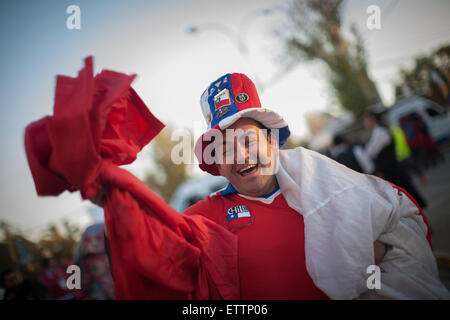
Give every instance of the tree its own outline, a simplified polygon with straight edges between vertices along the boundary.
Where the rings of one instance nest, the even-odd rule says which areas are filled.
[[[319,60],[327,66],[328,80],[333,90],[334,96],[341,107],[351,112],[357,117],[361,115],[367,107],[380,102],[380,97],[374,83],[370,78],[367,71],[366,55],[362,39],[354,24],[349,30],[354,39],[350,40],[343,35],[341,15],[344,0],[293,0],[288,3],[288,7],[285,13],[288,27],[277,33],[283,40],[285,49],[284,54],[290,61],[306,61]]]
[[[411,92],[424,96],[440,104],[445,105],[448,98],[450,83],[450,45],[444,45],[428,55],[422,55],[415,58],[414,67],[410,69],[401,69],[399,73],[399,79],[395,87],[396,98],[398,98]]]
[[[80,235],[81,231],[79,227],[75,225],[70,223],[68,220],[64,220],[63,223],[63,227],[66,233],[67,237],[67,239],[76,241],[76,240]]]
[[[41,255],[41,249],[37,244],[27,239],[21,230],[3,221],[0,221],[0,228],[3,232],[4,242],[0,242],[0,271],[12,266],[25,265],[31,270],[37,269],[37,262]]]
[[[172,161],[172,151],[175,145],[179,143],[178,141],[172,141],[171,137],[174,130],[174,128],[167,126],[155,137],[151,143],[151,156],[155,167],[153,170],[149,170],[144,179],[144,181],[147,185],[161,196],[166,202],[170,201],[177,187],[189,177],[188,167],[186,163],[176,164]],[[190,143],[192,151],[192,139]]]
[[[67,235],[61,233],[56,224],[50,224],[39,241],[39,245],[44,255],[49,253],[51,257],[55,258],[59,261],[63,261],[65,259],[72,259],[73,255],[73,251],[77,241],[74,239],[76,234],[78,233],[80,229],[72,225],[66,220],[63,224],[64,229],[66,229]]]

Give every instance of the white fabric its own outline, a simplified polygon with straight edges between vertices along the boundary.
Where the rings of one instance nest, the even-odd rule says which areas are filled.
[[[287,122],[277,113],[271,109],[261,108],[249,108],[238,112],[235,114],[225,118],[219,122],[219,126],[222,130],[227,128],[239,119],[242,118],[251,118],[261,123],[268,128],[273,129],[279,129],[288,126]]]
[[[359,164],[362,168],[364,172],[364,173],[371,174],[375,171],[375,166],[372,160],[366,151],[361,147],[357,145],[353,147],[353,152]]]
[[[450,299],[450,294],[438,278],[438,272],[434,256],[426,239],[427,228],[416,207],[407,196],[399,192],[385,181],[374,176],[360,174],[320,154],[300,147],[292,150],[280,150],[277,177],[280,189],[290,207],[303,215],[305,227],[305,248],[307,269],[316,286],[333,299]],[[380,265],[381,271],[381,289],[367,289],[367,279],[371,274],[366,273],[368,265],[375,265],[373,243],[376,239],[391,246]]]
[[[380,126],[378,126],[374,128],[370,138],[366,145],[365,149],[366,151],[372,159],[375,159],[384,147],[390,144],[392,140],[391,136],[388,130],[387,129]]]

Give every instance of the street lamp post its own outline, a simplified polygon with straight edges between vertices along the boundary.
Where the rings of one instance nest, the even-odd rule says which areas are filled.
[[[237,49],[241,55],[246,61],[252,70],[253,69],[250,60],[247,36],[250,22],[254,21],[255,18],[262,15],[269,15],[280,10],[280,7],[274,6],[276,7],[253,11],[246,15],[241,21],[238,28],[239,32],[235,31],[228,26],[213,22],[197,25],[190,26],[186,30],[188,34],[195,35],[203,31],[210,30],[219,32],[226,36]],[[289,71],[293,69],[294,64],[292,63],[287,66],[279,70],[269,79],[268,84],[272,84],[280,80],[281,77]],[[267,85],[262,82],[255,72],[252,72],[255,83],[261,94],[267,86]]]
[[[249,23],[253,21],[257,16],[266,15],[272,14],[277,9],[276,7],[272,9],[264,9],[251,12],[244,17],[241,21],[238,28],[239,33],[235,31],[228,26],[213,22],[199,25],[194,25],[187,28],[187,33],[192,35],[196,35],[200,32],[207,30],[217,31],[225,35],[238,50],[241,55],[246,61],[252,70],[253,69],[251,63],[249,55],[249,50],[247,38],[248,29]],[[264,91],[265,86],[258,76],[257,76],[256,72],[252,72],[254,81],[260,92]]]
[[[247,44],[242,41],[241,35],[230,28],[224,25],[217,23],[206,23],[201,25],[192,26],[187,29],[188,34],[195,35],[203,31],[208,30],[217,31],[223,34],[236,46],[239,51],[241,55],[246,56],[248,55],[248,48]]]

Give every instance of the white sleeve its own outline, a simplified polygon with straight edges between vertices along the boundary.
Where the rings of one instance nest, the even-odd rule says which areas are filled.
[[[375,159],[378,155],[382,149],[390,143],[392,139],[387,129],[386,129],[379,126],[374,129],[372,134],[367,144],[365,149],[366,151],[372,159]]]
[[[359,146],[355,146],[353,149],[354,154],[359,164],[362,168],[364,172],[364,173],[371,174],[373,173],[375,169],[375,165],[370,157],[363,148]]]
[[[304,217],[305,229],[305,248],[307,269],[316,286],[324,292],[332,299],[356,299],[367,290],[366,282],[368,275],[366,271],[368,266],[375,264],[373,243],[380,235],[391,216],[394,206],[390,203],[369,192],[362,192],[355,187],[344,191],[329,200],[327,204],[318,210]]]

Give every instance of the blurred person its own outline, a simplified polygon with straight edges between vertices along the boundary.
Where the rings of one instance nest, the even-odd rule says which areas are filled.
[[[431,166],[435,166],[438,162],[443,160],[444,158],[440,152],[436,143],[430,135],[428,127],[418,112],[413,113],[400,119],[400,124],[405,134],[408,145],[411,149],[412,157],[419,168],[423,168],[427,169]]]
[[[411,151],[411,156],[413,160],[419,168],[424,168],[426,163],[426,158],[422,135],[415,122],[412,115],[408,115],[400,118],[400,125],[405,135],[406,140]]]
[[[427,177],[425,174],[416,163],[412,157],[411,150],[409,146],[404,132],[400,127],[394,126],[390,126],[389,129],[392,137],[393,137],[397,161],[401,166],[405,168],[408,173],[416,174],[420,179],[421,185],[427,185]]]
[[[424,154],[424,162],[425,168],[432,167],[436,166],[438,162],[442,161],[443,157],[438,148],[437,144],[432,137],[430,133],[427,125],[420,114],[416,111],[411,117],[412,121],[414,124],[414,128],[420,137],[420,142],[422,143]]]
[[[76,298],[76,294],[75,290],[68,289],[66,280],[67,282],[68,275],[65,268],[62,266],[60,266],[55,258],[42,258],[41,265],[42,269],[39,274],[39,279],[42,284],[47,288],[52,299],[63,300],[70,300]]]
[[[0,280],[1,285],[5,290],[3,297],[3,300],[39,300],[46,299],[50,298],[45,288],[38,282],[28,277],[24,279],[23,275],[19,268],[8,268],[1,273]]]
[[[87,297],[100,300],[106,300],[114,299],[114,285],[109,266],[108,258],[105,252],[104,233],[104,223],[96,223],[96,224],[89,226],[84,232],[80,241],[80,244],[76,254],[75,263],[81,268],[82,278],[82,290]]]
[[[361,146],[357,145],[353,146],[346,142],[343,137],[338,133],[333,139],[333,145],[330,151],[332,159],[356,171],[361,173],[372,174],[375,168],[374,164],[372,160]]]
[[[380,177],[408,191],[417,202],[421,208],[425,208],[428,205],[426,201],[415,188],[410,177],[404,168],[400,166],[397,160],[396,155],[394,142],[388,129],[382,126],[381,126],[378,113],[373,112],[367,112],[364,116],[364,124],[367,129],[371,131],[370,137],[365,147],[365,150],[375,163],[375,174]]]

